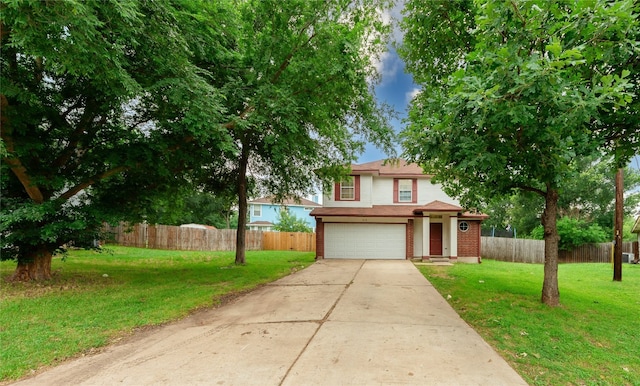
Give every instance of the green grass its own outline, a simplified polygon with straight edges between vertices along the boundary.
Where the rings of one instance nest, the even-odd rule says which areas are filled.
[[[421,271],[444,297],[448,299],[453,308],[532,385],[640,385],[640,266],[624,264],[622,282],[612,282],[612,266],[608,264],[566,264],[559,267],[560,306],[552,308],[540,303],[544,266],[483,260],[481,265],[457,264],[449,267],[437,266],[419,266]]]
[[[4,279],[15,270],[15,262],[0,262],[0,381],[17,379],[42,366],[54,365],[66,359],[96,350],[142,327],[158,325],[181,318],[198,309],[219,305],[223,299],[277,279],[309,265],[314,261],[314,253],[304,252],[247,251],[246,266],[234,265],[234,252],[192,252],[151,250],[110,246],[108,254],[89,251],[72,251],[65,261],[55,258],[52,264],[53,279],[45,283],[7,283]]]

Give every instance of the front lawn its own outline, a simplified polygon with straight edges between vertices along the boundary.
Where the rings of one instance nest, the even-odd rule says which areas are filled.
[[[93,351],[142,327],[157,325],[181,318],[197,309],[216,306],[225,298],[275,280],[310,265],[314,260],[314,252],[247,251],[245,266],[235,266],[233,252],[198,252],[168,251],[108,246],[108,252],[72,251],[66,261],[55,258],[52,265],[53,280],[43,283],[7,283],[4,279],[15,270],[15,262],[0,262],[0,381],[16,379],[42,366],[53,365],[69,358]]]
[[[525,264],[483,260],[482,265],[456,264],[452,266],[418,266],[421,271],[462,317],[532,385],[640,385],[640,265],[624,264],[622,282],[612,282],[612,266],[608,264],[565,264],[559,266],[560,306],[552,309],[540,302],[543,274],[543,265]]]

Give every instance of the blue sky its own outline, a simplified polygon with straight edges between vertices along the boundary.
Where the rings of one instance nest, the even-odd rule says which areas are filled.
[[[375,89],[378,100],[392,106],[398,112],[398,118],[393,120],[392,125],[398,133],[404,126],[402,120],[406,118],[408,105],[411,98],[419,88],[413,81],[412,76],[404,72],[404,64],[392,48],[382,59],[379,68],[382,74],[382,79]],[[387,156],[373,145],[367,145],[365,152],[358,158],[358,163],[364,163],[382,159]],[[399,145],[396,151],[401,152]]]

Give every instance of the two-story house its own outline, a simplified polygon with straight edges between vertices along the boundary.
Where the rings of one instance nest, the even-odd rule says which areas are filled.
[[[249,221],[248,226],[250,230],[272,231],[274,226],[279,220],[281,210],[288,210],[290,214],[294,215],[298,218],[305,220],[311,229],[315,229],[315,222],[313,218],[309,216],[310,212],[314,209],[322,206],[318,203],[305,199],[293,200],[295,199],[287,199],[280,203],[274,202],[272,197],[265,197],[249,201]]]
[[[333,186],[330,192],[325,193],[323,207],[315,209],[310,214],[316,218],[316,258],[378,259],[447,258],[454,261],[471,262],[480,262],[481,235],[480,230],[481,222],[488,216],[464,211],[457,201],[445,194],[440,185],[432,184],[430,175],[425,175],[417,164],[409,164],[403,161],[385,164],[381,160],[352,166],[350,178]]]

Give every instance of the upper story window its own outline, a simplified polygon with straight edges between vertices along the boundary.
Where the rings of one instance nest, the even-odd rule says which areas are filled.
[[[355,180],[352,176],[348,181],[345,181],[340,184],[340,200],[354,200],[355,198]]]
[[[253,216],[256,217],[260,217],[261,215],[262,209],[262,205],[253,205]]]
[[[360,201],[360,176],[351,176],[344,181],[335,184],[335,201]]]
[[[398,181],[398,201],[401,202],[412,202],[412,189],[413,185],[412,180],[408,179],[402,179]]]
[[[394,203],[417,203],[417,179],[394,179]]]

